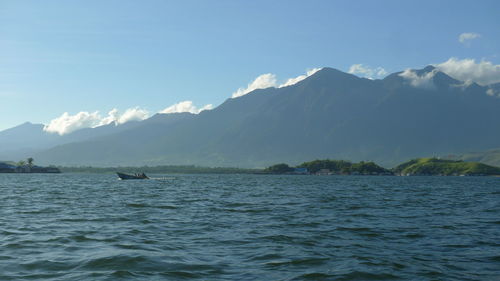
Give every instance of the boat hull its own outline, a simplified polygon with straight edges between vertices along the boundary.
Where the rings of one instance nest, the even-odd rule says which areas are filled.
[[[135,180],[148,179],[148,178],[145,174],[139,175],[133,175],[121,173],[117,172],[119,179],[124,180]]]

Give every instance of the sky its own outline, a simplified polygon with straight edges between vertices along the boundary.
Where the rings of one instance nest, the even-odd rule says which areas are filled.
[[[28,121],[61,128],[62,124],[80,126],[95,126],[113,121],[120,123],[145,118],[159,112],[189,111],[194,113],[215,107],[229,98],[239,96],[260,85],[283,86],[305,77],[322,67],[331,67],[365,77],[382,78],[389,73],[450,61],[484,63],[494,71],[489,74],[494,79],[500,69],[500,1],[319,1],[274,0],[160,1],[95,0],[77,1],[0,0],[0,131]]]

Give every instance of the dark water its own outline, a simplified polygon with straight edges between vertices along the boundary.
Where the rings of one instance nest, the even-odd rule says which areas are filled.
[[[193,279],[204,280],[500,280],[500,178],[472,177],[379,177],[212,175],[177,175],[167,180],[133,181],[118,181],[114,175],[18,175],[0,174],[0,280],[189,280]]]

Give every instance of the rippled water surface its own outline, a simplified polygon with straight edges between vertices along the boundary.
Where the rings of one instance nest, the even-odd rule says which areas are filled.
[[[478,177],[391,177],[313,176],[211,175],[175,175],[163,180],[119,181],[114,175],[50,174],[0,174],[0,280],[189,280],[193,279],[206,280],[500,280],[500,178]]]

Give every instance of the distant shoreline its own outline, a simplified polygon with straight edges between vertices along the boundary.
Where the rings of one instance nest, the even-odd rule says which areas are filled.
[[[418,158],[403,163],[391,169],[384,168],[372,162],[364,162],[354,163],[342,160],[316,160],[303,163],[292,168],[285,163],[273,165],[264,169],[254,168],[216,167],[207,167],[191,165],[173,165],[125,167],[93,167],[89,166],[77,167],[70,167],[58,166],[57,168],[64,173],[84,173],[111,174],[116,172],[133,173],[140,172],[154,174],[247,174],[270,175],[349,175],[376,176],[495,176],[500,177],[500,168],[476,162],[468,162],[449,160],[444,160],[437,158]]]
[[[71,167],[57,166],[64,173],[84,173],[107,174],[113,174],[117,172],[132,173],[141,172],[153,174],[252,174],[264,171],[261,169],[250,169],[226,167],[212,167],[190,166],[164,165],[159,166],[144,166],[110,167],[93,167],[89,166],[83,167]]]
[[[76,167],[54,166],[45,167],[25,164],[17,165],[11,162],[0,162],[0,173],[78,173],[111,174],[118,172],[126,173],[171,174],[247,174],[270,175],[343,175],[382,176],[493,176],[500,177],[500,167],[491,166],[476,162],[469,162],[450,160],[444,160],[437,158],[417,158],[401,164],[391,169],[384,168],[373,162],[366,162],[362,161],[357,163],[343,160],[332,160],[328,159],[305,162],[296,166],[290,166],[284,163],[277,164],[264,168],[207,167],[192,165],[170,165],[150,166],[100,167],[84,166]]]

